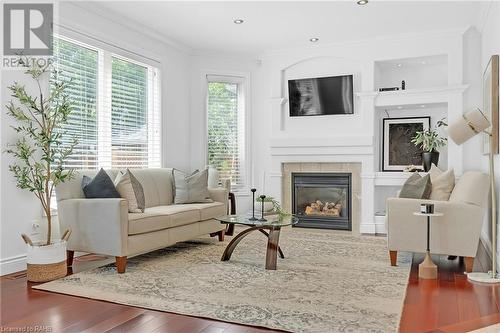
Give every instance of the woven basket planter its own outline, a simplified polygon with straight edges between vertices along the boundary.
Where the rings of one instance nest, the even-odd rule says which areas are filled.
[[[49,245],[43,245],[39,244],[33,245],[28,245],[27,262],[27,280],[33,282],[45,282],[57,279],[66,276],[67,272],[66,253],[66,241],[58,240]]]

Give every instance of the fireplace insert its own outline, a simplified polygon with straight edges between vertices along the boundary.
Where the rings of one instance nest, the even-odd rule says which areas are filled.
[[[350,173],[292,173],[292,213],[299,218],[299,223],[294,227],[322,228],[327,229],[348,230],[352,230],[351,194],[352,190],[351,181],[352,177]]]

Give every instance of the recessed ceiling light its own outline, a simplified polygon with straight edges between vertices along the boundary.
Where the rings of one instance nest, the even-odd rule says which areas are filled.
[[[428,62],[425,61],[421,61],[421,64],[424,65]]]
[[[233,22],[236,24],[240,24],[244,23],[244,20],[242,19],[235,19]]]
[[[402,65],[403,64],[399,63],[398,62],[397,67],[402,67]]]
[[[367,0],[358,0],[357,3],[359,5],[364,5],[368,4],[369,1]]]
[[[425,108],[426,106],[425,105],[421,105],[421,108]]]
[[[397,106],[397,109],[402,109],[402,106]]]
[[[309,39],[311,43],[312,42],[318,42],[319,40],[319,38],[314,37]]]

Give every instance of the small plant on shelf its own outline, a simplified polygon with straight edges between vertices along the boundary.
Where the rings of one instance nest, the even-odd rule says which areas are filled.
[[[447,138],[440,135],[439,132],[439,128],[448,126],[443,117],[441,120],[439,120],[434,128],[430,128],[426,130],[416,132],[416,135],[413,137],[411,142],[420,147],[423,151],[422,157],[424,169],[424,171],[430,170],[431,165],[434,164],[437,166],[439,159],[439,153],[437,150],[438,148],[443,147],[447,144]]]
[[[270,196],[266,196],[264,199],[265,211],[271,211],[276,213],[281,217],[290,216],[291,214],[284,211],[281,205],[275,198]],[[257,197],[255,202],[262,203],[262,199],[259,197]],[[266,207],[266,203],[267,205],[268,203],[267,208]]]

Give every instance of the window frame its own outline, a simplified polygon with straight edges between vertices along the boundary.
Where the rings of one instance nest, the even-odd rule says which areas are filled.
[[[251,143],[251,95],[250,86],[251,82],[250,73],[246,72],[232,72],[210,71],[202,71],[203,92],[204,102],[204,116],[203,121],[204,131],[203,160],[208,166],[208,84],[211,82],[220,82],[238,84],[238,113],[242,108],[243,116],[243,123],[242,128],[244,132],[244,141],[242,153],[244,157],[242,175],[244,182],[241,187],[230,190],[237,196],[250,196],[250,184],[253,184],[251,169],[251,160],[252,156]]]
[[[112,150],[111,129],[112,125],[110,119],[112,114],[111,107],[112,58],[117,58],[121,60],[145,67],[148,73],[148,105],[147,109],[148,115],[154,113],[157,107],[157,115],[156,126],[158,127],[159,137],[154,141],[158,141],[158,159],[159,167],[163,167],[164,163],[164,157],[163,148],[164,142],[162,104],[162,80],[161,73],[162,64],[146,56],[141,57],[140,55],[128,51],[91,37],[74,33],[65,31],[65,33],[58,32],[54,37],[97,52],[98,60],[98,71],[96,102],[97,110],[97,125],[99,133],[106,132],[106,134],[98,135],[97,146],[97,156],[98,168],[112,169],[112,158],[103,157],[104,154],[112,154]],[[151,133],[148,132],[148,149],[152,147],[151,137]],[[109,136],[109,140],[99,140],[100,138]],[[104,109],[109,109],[109,112],[98,112]],[[152,161],[148,153],[148,164]],[[106,98],[106,94],[109,90],[109,98]],[[154,97],[155,90],[157,92],[156,99]],[[154,75],[154,78],[149,78],[149,75]],[[153,98],[151,104],[149,100],[152,96]]]

